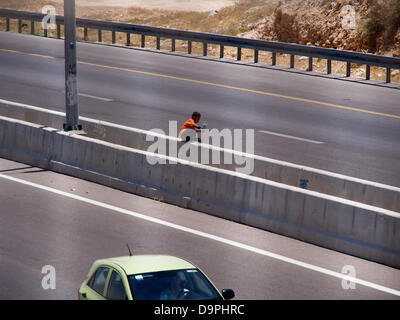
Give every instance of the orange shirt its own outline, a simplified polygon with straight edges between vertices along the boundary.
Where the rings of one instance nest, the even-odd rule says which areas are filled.
[[[183,131],[181,130],[190,129],[195,129],[194,124],[195,126],[195,121],[191,118],[187,120],[183,125],[180,130],[181,133]]]

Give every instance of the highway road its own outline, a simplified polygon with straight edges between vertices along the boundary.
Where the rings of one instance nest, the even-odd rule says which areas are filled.
[[[382,86],[373,82],[351,81],[289,71],[285,68],[268,67],[262,64],[258,67],[234,63],[224,63],[208,59],[137,49],[131,49],[84,43],[78,44],[80,103],[81,115],[144,129],[160,128],[168,132],[168,120],[185,121],[194,110],[201,112],[208,127],[218,129],[251,128],[256,130],[255,154],[400,187],[400,122],[399,85]],[[64,111],[64,53],[63,41],[10,33],[0,32],[0,98],[56,110]]]
[[[125,243],[129,243],[135,254],[170,254],[186,258],[198,265],[215,283],[219,289],[229,287],[235,289],[237,299],[400,299],[400,270],[375,263],[222,219],[116,190],[78,179],[7,160],[0,159],[0,299],[76,299],[78,289],[95,259],[129,254]],[[47,265],[54,266],[56,273],[56,289],[42,289],[42,268]],[[344,266],[354,267],[355,286],[346,281],[343,288]]]

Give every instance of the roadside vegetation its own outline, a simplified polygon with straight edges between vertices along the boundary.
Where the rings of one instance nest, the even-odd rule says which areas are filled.
[[[365,37],[364,41],[366,45],[372,52],[390,50],[393,46],[397,56],[400,56],[400,0],[391,0],[383,2],[372,2],[367,14],[361,21],[360,28]]]

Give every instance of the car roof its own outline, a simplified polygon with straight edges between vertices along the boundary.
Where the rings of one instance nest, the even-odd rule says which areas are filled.
[[[98,260],[97,259],[96,264],[108,264],[112,263],[116,264],[126,271],[126,275],[139,274],[153,272],[173,270],[198,268],[188,261],[184,259],[177,257],[169,255],[134,255],[132,256],[128,256],[116,257]]]

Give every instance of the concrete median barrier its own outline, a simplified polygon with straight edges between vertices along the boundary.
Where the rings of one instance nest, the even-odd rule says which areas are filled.
[[[254,170],[251,175],[273,181],[297,187],[301,186],[307,189],[329,195],[335,196],[397,212],[400,212],[400,188],[347,176],[287,162],[216,147],[212,145],[194,143],[199,149],[199,163],[201,162],[200,155],[204,150],[209,153],[209,158],[212,159],[212,152],[220,153],[220,158],[224,160],[224,154],[232,154],[236,157],[254,161]],[[83,117],[79,118],[87,136],[120,145],[147,151],[154,141],[166,141],[166,155],[170,155],[169,150],[169,142],[177,143],[179,148],[182,142],[176,137],[145,130],[115,124],[88,118]],[[4,100],[0,100],[0,115],[56,128],[62,128],[65,118],[64,113]],[[234,171],[239,167],[235,162],[228,164],[222,161],[218,164],[208,164],[214,167]]]
[[[280,183],[219,168],[212,167],[175,158],[149,153],[149,152],[59,130],[53,128],[0,116],[0,156],[9,159],[70,175],[136,194],[203,212],[301,240],[335,250],[399,268],[400,264],[400,214],[392,211]],[[149,157],[165,157],[177,164],[152,165],[147,161]]]

